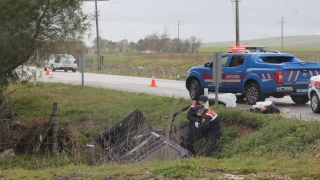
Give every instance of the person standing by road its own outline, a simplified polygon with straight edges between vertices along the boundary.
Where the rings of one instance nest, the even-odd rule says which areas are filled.
[[[193,102],[190,106],[187,114],[187,118],[189,121],[188,128],[188,132],[185,144],[185,148],[189,151],[190,151],[195,157],[196,153],[194,149],[194,144],[196,139],[200,138],[201,135],[200,134],[195,127],[195,121],[196,123],[199,119],[199,116],[197,116],[197,112],[193,108],[199,105],[200,107],[205,106],[206,102],[208,101],[208,97],[204,95],[200,95],[198,100]]]
[[[200,118],[196,123],[195,121],[195,126],[205,139],[206,140],[205,147],[205,156],[210,157],[211,157],[218,147],[218,142],[222,135],[223,134],[222,129],[220,122],[220,118],[218,117],[217,113],[210,109],[207,109],[200,105],[194,106],[194,110]]]

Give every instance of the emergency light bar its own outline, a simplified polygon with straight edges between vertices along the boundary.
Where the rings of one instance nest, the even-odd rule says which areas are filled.
[[[258,51],[262,52],[266,51],[266,47],[261,47],[263,46],[257,47],[251,47],[237,46],[232,46],[234,47],[230,47],[230,50],[234,52],[235,51],[247,51],[245,50],[252,51]]]

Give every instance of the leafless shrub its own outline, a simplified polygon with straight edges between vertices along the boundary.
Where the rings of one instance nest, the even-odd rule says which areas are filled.
[[[36,153],[40,151],[45,152],[51,152],[52,148],[52,133],[53,135],[52,129],[50,129],[45,139],[41,140],[41,136],[45,136],[43,133],[48,126],[51,126],[49,122],[43,118],[37,118],[32,122],[25,124],[20,123],[16,121],[10,126],[6,124],[0,125],[0,151],[7,149],[13,149],[17,154],[30,153]],[[58,150],[61,151],[67,150],[67,147],[71,144],[72,134],[68,130],[64,128],[60,128],[58,132]]]

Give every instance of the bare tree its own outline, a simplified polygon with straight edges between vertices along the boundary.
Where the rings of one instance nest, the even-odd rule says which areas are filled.
[[[101,38],[100,39],[99,44],[100,52],[101,52],[104,50],[102,49],[106,49],[108,44],[109,40]],[[96,38],[91,42],[94,44],[95,50],[97,47],[97,40],[96,39],[98,38]]]
[[[130,51],[134,51],[134,50],[136,46],[136,45],[132,40],[129,44],[129,47]]]
[[[172,40],[172,47],[174,48],[174,52],[183,52],[183,44],[181,39],[176,38]]]
[[[166,41],[165,42],[163,45],[162,52],[170,52],[174,51],[173,46],[172,48],[173,45],[171,44],[173,44],[171,39],[169,39]]]
[[[191,40],[187,39],[183,41],[182,48],[182,52],[188,52],[190,45],[190,41]]]
[[[142,39],[141,39],[137,42],[136,47],[136,49],[139,51],[143,51],[148,49],[146,49],[147,43],[146,45],[146,40]]]
[[[129,44],[127,39],[123,39],[125,40],[122,40],[118,42],[116,47],[117,47],[119,52],[121,52],[126,48],[128,47],[128,43]]]
[[[158,33],[154,33],[150,35],[147,35],[145,39],[147,43],[148,46],[153,50],[159,53],[162,49],[164,45],[169,39],[168,28],[164,28],[164,30],[162,34],[160,36]]]
[[[107,47],[109,50],[110,55],[112,52],[113,54],[114,49],[116,49],[117,43],[117,42],[108,41]]]
[[[102,51],[108,47],[108,44],[109,40],[105,39],[102,38],[99,43],[101,44],[99,44],[100,50],[100,52],[104,52]]]
[[[191,36],[189,40],[190,40],[190,44],[189,49],[192,53],[193,52],[198,48],[201,46],[202,40],[201,39],[194,36]]]

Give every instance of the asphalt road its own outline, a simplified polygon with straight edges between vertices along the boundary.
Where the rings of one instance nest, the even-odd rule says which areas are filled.
[[[126,76],[111,75],[105,74],[84,73],[82,82],[82,74],[78,72],[74,73],[70,71],[67,72],[61,71],[50,72],[50,76],[46,76],[42,68],[37,70],[37,81],[50,82],[55,82],[68,83],[78,85],[83,85],[83,89],[86,86],[91,86],[125,91],[130,92],[141,92],[154,95],[190,99],[188,92],[185,87],[185,82],[181,81],[160,79],[154,79],[157,87],[151,87],[152,78],[146,78]],[[287,110],[288,113],[282,116],[290,118],[294,117],[299,119],[308,120],[320,120],[320,115],[313,113],[310,107],[310,101],[306,104],[298,105],[293,102],[289,96],[285,96],[284,98],[267,98],[266,100],[272,101],[280,110]],[[253,105],[247,105],[245,101],[239,102],[238,100],[236,108],[245,109],[249,109]],[[210,96],[215,94],[209,94]]]

